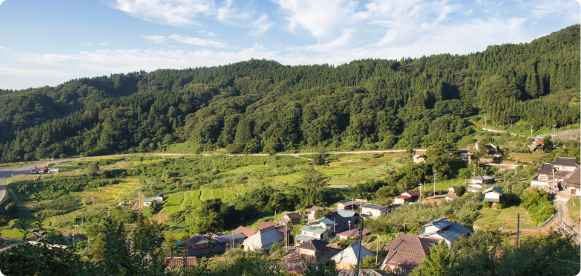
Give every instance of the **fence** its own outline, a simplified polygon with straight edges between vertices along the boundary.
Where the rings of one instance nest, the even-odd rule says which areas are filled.
[[[543,226],[547,223],[552,219],[554,215],[551,215],[547,220],[543,222],[538,224],[538,227]]]

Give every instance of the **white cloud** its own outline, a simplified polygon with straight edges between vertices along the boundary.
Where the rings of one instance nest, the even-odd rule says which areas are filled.
[[[216,37],[217,35],[211,32],[202,30],[197,32],[203,34],[204,34],[211,37]]]
[[[0,0],[0,5],[5,1],[7,0]]]
[[[388,44],[392,42],[396,39],[397,35],[397,31],[390,29],[382,39],[378,42],[378,46],[380,46]]]
[[[0,75],[8,75],[20,77],[31,77],[41,75],[53,77],[65,77],[70,75],[70,74],[57,70],[44,69],[28,68],[17,68],[4,64],[0,64]]]
[[[220,8],[218,8],[217,13],[216,19],[223,22],[228,21],[230,21],[230,19],[247,19],[253,16],[254,12],[254,11],[250,9],[240,10],[238,8],[232,7],[232,0],[225,0]]]
[[[199,23],[193,20],[194,17],[206,15],[211,15],[215,13],[215,8],[213,0],[115,0],[111,5],[112,7],[125,12],[135,17],[150,21],[167,24],[174,25],[199,24]]]
[[[211,39],[204,39],[195,37],[191,37],[176,35],[169,35],[168,39],[171,39],[181,43],[189,44],[190,45],[203,46],[207,46],[223,48],[227,47],[227,43],[225,42],[220,41]]]
[[[91,43],[80,41],[75,41],[75,42],[80,44],[86,47],[89,46],[90,46],[93,44]]]
[[[154,43],[165,43],[166,39],[164,36],[154,35],[152,36],[144,36],[145,39],[149,41],[147,42]]]
[[[265,33],[273,24],[272,22],[268,20],[268,16],[265,13],[261,14],[260,18],[252,23],[253,29],[249,34],[254,36],[257,35],[261,35]]]
[[[353,24],[353,16],[358,3],[357,1],[345,0],[312,0],[308,1],[292,0],[278,0],[276,3],[278,4],[282,13],[286,15],[289,31],[294,32],[298,29],[305,29],[312,35],[318,39],[323,39],[328,38],[334,34],[342,32],[346,28]]]
[[[98,45],[101,45],[104,46],[109,44],[106,42],[100,42],[102,43],[98,43]]]

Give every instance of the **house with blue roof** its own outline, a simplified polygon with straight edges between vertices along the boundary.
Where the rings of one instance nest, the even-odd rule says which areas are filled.
[[[325,241],[332,236],[332,226],[327,226],[324,221],[317,224],[313,224],[304,226],[299,229],[302,233],[295,237],[295,241],[300,244],[301,243],[308,242],[312,240],[318,240]]]
[[[424,231],[419,235],[422,237],[427,237],[444,240],[450,248],[452,243],[461,237],[468,234],[470,231],[469,229],[456,222],[451,222],[444,218],[439,218],[441,219],[434,220],[422,226]]]
[[[490,187],[482,192],[484,195],[485,196],[483,200],[484,202],[499,203],[500,201],[501,196],[503,195],[503,191],[499,188],[495,187]]]

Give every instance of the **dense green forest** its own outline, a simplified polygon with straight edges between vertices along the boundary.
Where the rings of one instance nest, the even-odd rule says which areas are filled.
[[[428,147],[441,140],[456,142],[469,132],[467,117],[486,114],[489,125],[507,126],[518,122],[532,124],[535,129],[555,125],[559,127],[579,123],[579,25],[574,25],[528,43],[489,46],[485,51],[464,55],[444,54],[418,58],[403,58],[399,60],[359,60],[342,65],[285,66],[273,61],[253,60],[218,67],[131,73],[73,80],[55,87],[45,87],[18,91],[0,90],[0,163],[80,154],[85,155],[162,150],[168,145],[185,141],[201,151],[225,148],[232,152],[267,152],[288,151],[306,148],[355,149]]]

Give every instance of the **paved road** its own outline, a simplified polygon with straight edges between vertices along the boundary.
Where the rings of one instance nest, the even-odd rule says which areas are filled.
[[[580,230],[578,229],[576,223],[572,222],[568,215],[568,210],[567,201],[571,198],[576,196],[572,195],[568,195],[565,193],[559,192],[556,197],[554,201],[555,206],[557,210],[557,219],[565,224],[575,231],[578,235],[580,234]]]

